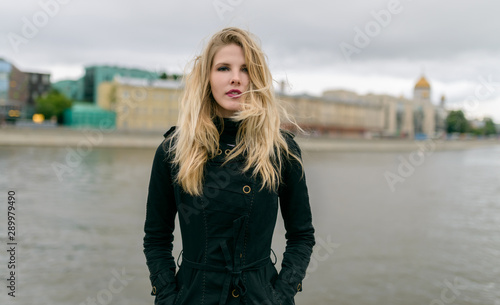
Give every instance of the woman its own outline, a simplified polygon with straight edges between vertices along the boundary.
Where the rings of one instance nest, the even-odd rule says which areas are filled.
[[[145,226],[144,249],[156,304],[214,305],[219,304],[294,304],[294,295],[302,289],[302,283],[315,241],[306,183],[301,160],[300,150],[291,133],[280,130],[279,106],[274,96],[271,75],[263,53],[249,32],[236,28],[226,28],[213,36],[201,55],[195,58],[193,67],[186,79],[185,92],[181,102],[178,126],[170,129],[165,135],[165,140],[156,151],[150,181]],[[278,210],[278,197],[286,232],[287,245],[279,275],[271,258],[271,243]],[[183,245],[182,262],[177,273],[172,253],[174,221],[178,212]]]

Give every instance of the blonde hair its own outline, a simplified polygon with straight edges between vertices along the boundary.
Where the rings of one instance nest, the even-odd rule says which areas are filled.
[[[238,28],[230,27],[222,30],[213,35],[200,56],[194,58],[192,70],[185,78],[185,90],[181,101],[177,128],[166,140],[175,139],[170,147],[170,151],[174,153],[173,163],[179,168],[173,181],[180,184],[184,191],[192,195],[198,196],[202,194],[204,171],[205,164],[211,158],[215,156],[219,148],[219,132],[213,120],[223,123],[217,104],[212,95],[209,78],[214,56],[222,47],[232,44],[236,44],[242,48],[249,76],[249,89],[242,94],[242,109],[234,114],[230,119],[241,122],[236,137],[236,146],[226,158],[224,164],[240,155],[245,155],[245,165],[242,172],[252,170],[251,174],[253,178],[260,177],[262,182],[261,190],[265,187],[272,191],[277,191],[282,178],[281,173],[283,166],[283,152],[287,158],[293,157],[302,165],[299,152],[292,152],[280,130],[280,110],[290,120],[284,109],[278,102],[274,94],[272,77],[266,61],[266,57],[252,35],[248,32]]]

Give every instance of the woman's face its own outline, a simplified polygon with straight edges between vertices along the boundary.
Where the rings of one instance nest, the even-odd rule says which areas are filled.
[[[212,67],[210,73],[210,85],[213,96],[219,107],[220,112],[224,118],[232,116],[235,112],[240,110],[242,99],[241,94],[247,90],[249,85],[249,78],[243,51],[241,47],[235,44],[230,44],[219,49],[215,54]]]

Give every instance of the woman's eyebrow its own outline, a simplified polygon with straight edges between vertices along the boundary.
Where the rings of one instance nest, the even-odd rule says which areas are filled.
[[[231,64],[224,62],[219,62],[214,64],[216,65],[214,66],[221,65],[231,65]]]
[[[231,64],[226,62],[217,62],[213,65],[215,66],[220,65],[229,65],[229,66],[233,64]],[[245,67],[248,65],[245,63],[240,66]]]

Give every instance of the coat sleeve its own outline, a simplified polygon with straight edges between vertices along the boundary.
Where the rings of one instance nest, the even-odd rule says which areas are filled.
[[[283,305],[290,305],[294,304],[294,297],[296,293],[302,290],[302,281],[305,276],[315,242],[314,231],[305,174],[300,163],[292,157],[283,163],[285,164],[283,171],[282,182],[279,189],[280,207],[286,231],[286,248],[283,257],[281,270],[274,285],[276,290],[281,296]],[[291,151],[301,158],[301,151],[292,134],[285,133],[285,137]]]
[[[146,208],[146,216],[144,229],[145,233],[143,241],[144,253],[146,257],[146,261],[150,274],[150,279],[152,287],[151,295],[155,295],[163,302],[156,302],[162,304],[172,304],[177,292],[177,288],[175,276],[176,268],[174,259],[172,255],[175,221],[177,211],[171,174],[171,166],[168,158],[162,143],[157,149],[154,157],[149,184]],[[164,135],[166,136],[173,131],[174,126]]]

